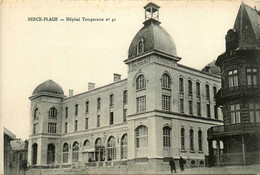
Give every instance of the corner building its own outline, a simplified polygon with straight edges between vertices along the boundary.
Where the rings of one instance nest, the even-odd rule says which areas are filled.
[[[128,68],[128,79],[121,80],[120,74],[114,74],[114,82],[102,87],[94,88],[94,84],[90,82],[88,91],[74,96],[65,97],[62,88],[50,79],[37,87],[30,98],[31,102],[31,124],[28,161],[35,166],[47,166],[52,165],[64,167],[82,163],[87,166],[99,167],[122,166],[127,166],[129,170],[145,171],[150,170],[165,170],[169,165],[169,158],[174,157],[176,161],[182,156],[187,162],[187,166],[205,166],[205,158],[208,154],[207,141],[207,130],[212,126],[223,124],[221,112],[216,106],[214,95],[220,87],[220,76],[187,67],[178,63],[181,58],[177,56],[176,47],[171,37],[160,25],[158,18],[159,6],[150,3],[144,7],[146,17],[143,28],[135,35],[129,48],[128,58],[124,61]]]
[[[260,92],[259,79],[260,75],[259,71],[260,65],[260,12],[243,3],[242,3],[238,12],[233,29],[228,30],[226,37],[226,51],[218,57],[216,64],[221,70],[222,87],[218,92],[216,96],[217,100],[217,105],[221,107],[223,112],[224,124],[223,126],[214,126],[208,130],[208,134],[210,161],[210,165],[247,165],[260,163]]]

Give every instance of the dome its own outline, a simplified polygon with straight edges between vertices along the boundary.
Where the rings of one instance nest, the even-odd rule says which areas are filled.
[[[143,23],[146,25],[136,34],[130,45],[128,53],[128,58],[130,58],[134,57],[138,55],[137,50],[138,43],[139,43],[141,39],[144,43],[143,53],[147,53],[147,52],[155,50],[172,56],[177,56],[176,47],[171,37],[166,30],[164,30],[160,25],[159,27],[160,22],[156,20],[152,19],[151,19]]]
[[[64,93],[60,85],[59,85],[55,82],[51,80],[48,80],[46,81],[41,84],[37,86],[33,92],[33,95],[38,94],[44,92],[46,92],[51,93],[64,95]]]
[[[202,70],[204,72],[210,73],[211,74],[220,75],[221,71],[219,67],[216,65],[215,64],[216,60],[213,61],[205,66]]]

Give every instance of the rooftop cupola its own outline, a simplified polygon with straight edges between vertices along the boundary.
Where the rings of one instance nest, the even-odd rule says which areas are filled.
[[[149,25],[152,21],[154,24],[158,24],[159,25],[160,24],[159,19],[159,8],[161,8],[157,5],[151,2],[149,3],[144,7],[145,11],[145,20],[144,25]]]

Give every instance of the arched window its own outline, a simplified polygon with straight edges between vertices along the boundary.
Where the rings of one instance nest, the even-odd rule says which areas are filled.
[[[144,51],[144,40],[145,39],[141,38],[138,43],[137,50],[137,54],[145,52]]]
[[[108,155],[107,160],[115,160],[116,158],[116,142],[115,137],[111,136],[108,140],[107,147],[108,154],[106,155]]]
[[[202,132],[200,129],[198,132],[198,143],[199,151],[203,152],[202,151]]]
[[[69,149],[69,145],[66,143],[64,143],[63,148],[63,163],[68,163],[68,159]]]
[[[162,77],[162,88],[165,88],[170,89],[171,87],[171,80],[170,76],[166,73],[164,73]]]
[[[141,90],[146,88],[146,83],[145,78],[143,74],[142,74],[138,76],[136,80],[136,90]]]
[[[125,134],[122,136],[121,143],[121,159],[127,159],[128,153],[128,139],[127,134]]]
[[[100,161],[104,160],[104,151],[105,153],[103,143],[101,139],[99,138],[97,138],[95,142],[95,159],[96,161]]]
[[[73,151],[72,156],[72,162],[78,162],[79,154],[79,144],[76,140],[73,144],[72,151]]]
[[[112,93],[110,96],[109,106],[112,107],[114,106],[114,95]]]
[[[34,119],[38,119],[38,113],[39,111],[37,107],[34,111]]]
[[[49,114],[49,118],[57,118],[57,109],[53,107],[51,109],[50,107]]]
[[[179,78],[179,93],[183,94],[184,92],[183,78]]]
[[[32,146],[32,164],[35,165],[37,164],[37,157],[38,147],[37,143],[34,143]]]
[[[185,150],[185,130],[183,127],[181,130],[181,150]]]
[[[194,137],[194,134],[193,129],[190,129],[190,150],[193,151],[194,151],[194,139],[193,141]]]
[[[192,81],[190,80],[188,80],[188,95],[190,95],[191,97],[192,93]]]
[[[55,145],[53,144],[48,144],[47,153],[47,164],[54,164],[55,162]]]
[[[83,144],[84,149],[85,148],[90,147],[90,141],[89,140],[85,140]]]
[[[165,149],[169,149],[171,145],[171,128],[167,126],[163,127],[163,148]]]
[[[136,144],[137,152],[136,150],[137,157],[146,157],[147,155],[148,138],[148,128],[146,126],[142,125],[140,126],[135,129],[136,139]]]

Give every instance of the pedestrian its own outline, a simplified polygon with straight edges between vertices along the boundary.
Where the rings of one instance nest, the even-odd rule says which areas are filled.
[[[184,171],[184,164],[186,164],[186,162],[181,156],[179,162],[181,171]]]
[[[171,158],[171,160],[169,162],[171,169],[171,173],[173,173],[173,169],[176,174],[176,168],[175,163],[173,158]]]

